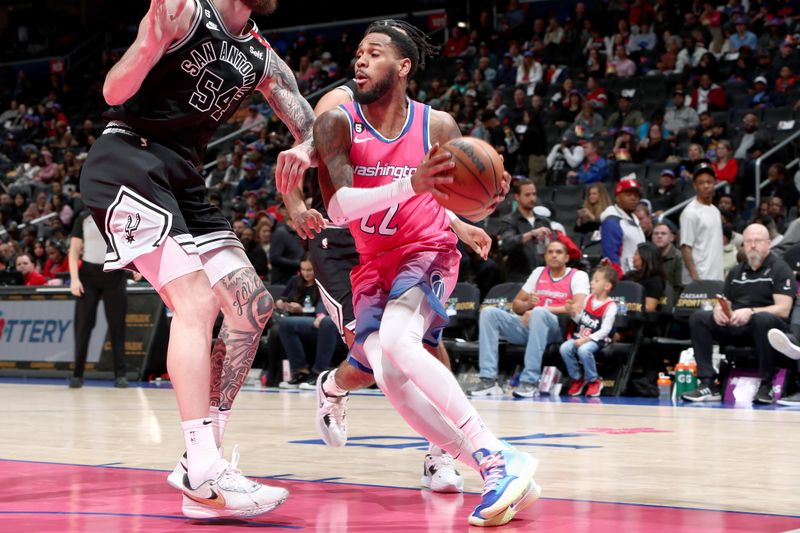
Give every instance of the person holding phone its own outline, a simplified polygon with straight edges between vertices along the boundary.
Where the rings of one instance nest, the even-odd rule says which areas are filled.
[[[789,319],[797,287],[794,273],[784,260],[770,252],[770,240],[767,228],[755,222],[744,230],[744,249],[746,259],[734,267],[726,277],[724,289],[712,311],[697,311],[690,317],[689,326],[693,349],[698,368],[698,388],[680,396],[683,400],[695,402],[721,401],[722,395],[712,364],[712,347],[715,341],[719,344],[753,345],[758,358],[761,383],[755,398],[756,403],[773,404],[772,384],[778,352],[768,341],[768,331],[775,329],[784,332],[789,332]]]

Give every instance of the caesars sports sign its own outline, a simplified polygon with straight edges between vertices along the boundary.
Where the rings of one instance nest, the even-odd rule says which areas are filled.
[[[0,361],[28,361],[71,362],[74,358],[74,300],[50,300],[46,301],[24,300],[0,300]],[[98,310],[97,322],[91,337],[88,353],[88,362],[95,362],[99,360],[107,327],[102,305]]]

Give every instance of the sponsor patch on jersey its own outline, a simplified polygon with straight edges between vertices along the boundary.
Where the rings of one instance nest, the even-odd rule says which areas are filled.
[[[358,134],[362,133],[364,130],[364,126],[362,123],[358,122],[357,121],[354,125],[354,131]]]
[[[249,48],[249,52],[254,56],[261,60],[265,59],[264,58],[264,52],[260,50],[256,50],[251,45]]]

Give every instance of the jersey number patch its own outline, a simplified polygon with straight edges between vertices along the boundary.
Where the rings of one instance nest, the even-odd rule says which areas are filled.
[[[207,112],[215,108],[211,115],[214,120],[220,121],[234,101],[239,88],[235,86],[220,94],[224,80],[219,76],[209,70],[205,70],[197,82],[195,93],[194,91],[189,99],[189,103],[201,112]]]
[[[390,236],[395,234],[397,230],[397,226],[389,228],[393,218],[399,209],[399,204],[394,204],[386,211],[377,229],[377,234],[386,236]],[[369,220],[375,215],[361,219],[361,224],[360,228],[364,233],[371,234],[375,234],[376,230],[375,226],[369,224]]]

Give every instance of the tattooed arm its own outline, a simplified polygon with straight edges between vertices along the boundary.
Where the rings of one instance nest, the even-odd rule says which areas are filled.
[[[276,184],[280,193],[285,194],[297,186],[307,168],[316,165],[316,154],[314,150],[312,131],[314,120],[314,113],[310,105],[299,92],[294,73],[284,61],[271,48],[267,50],[268,56],[268,69],[265,79],[258,89],[263,93],[274,112],[289,129],[298,144],[291,149],[280,153],[276,165]]]
[[[328,169],[332,184],[336,191],[331,198],[328,207],[328,213],[334,223],[343,224],[389,208],[393,205],[407,200],[418,194],[430,193],[436,197],[446,198],[446,194],[439,192],[435,185],[452,183],[452,177],[443,174],[454,167],[450,153],[436,154],[439,145],[435,145],[419,165],[410,179],[397,179],[390,184],[369,188],[353,188],[353,170],[350,158],[351,139],[349,121],[340,109],[334,109],[321,115],[314,124],[314,137],[320,159]]]

